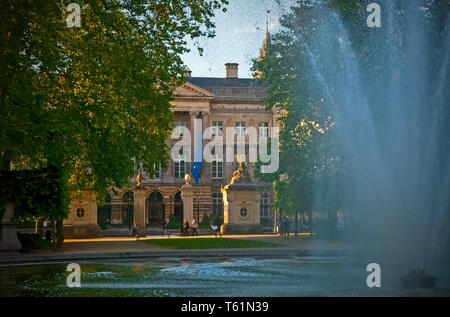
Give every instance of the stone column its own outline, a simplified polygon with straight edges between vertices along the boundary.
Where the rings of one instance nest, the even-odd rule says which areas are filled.
[[[183,203],[183,224],[185,219],[189,222],[189,226],[191,224],[193,219],[194,213],[193,207],[194,187],[187,182],[185,185],[181,186],[181,195]]]
[[[146,229],[146,209],[145,211],[146,205],[146,193],[144,189],[136,188],[134,192],[134,221],[136,222],[138,233],[141,237],[146,235],[145,227]]]
[[[12,220],[14,213],[14,206],[15,206],[14,202],[9,202],[4,206],[4,210],[1,224],[0,225],[0,252],[18,252],[22,247],[20,242],[17,237],[16,224]]]

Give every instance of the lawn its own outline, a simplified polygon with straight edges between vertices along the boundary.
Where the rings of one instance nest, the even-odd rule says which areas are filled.
[[[176,238],[172,239],[153,239],[145,240],[145,242],[156,245],[164,247],[171,247],[175,249],[217,249],[240,248],[263,248],[278,247],[282,246],[281,244],[266,242],[252,240],[229,238]]]

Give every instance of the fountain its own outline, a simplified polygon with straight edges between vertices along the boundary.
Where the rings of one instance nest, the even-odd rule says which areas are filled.
[[[425,272],[425,270],[414,270],[405,275],[404,274],[401,278],[401,283],[403,288],[411,289],[412,288],[433,288],[435,284],[436,280],[436,277],[430,275]]]
[[[379,73],[370,73],[362,62],[361,55],[355,54],[355,36],[348,33],[345,25],[339,15],[329,10],[320,10],[318,20],[325,21],[303,45],[308,57],[312,83],[316,85],[331,108],[335,128],[329,134],[335,146],[334,151],[345,165],[344,172],[340,180],[342,186],[316,186],[315,191],[315,203],[313,210],[318,211],[325,204],[323,200],[339,200],[341,209],[353,215],[356,221],[359,234],[350,238],[361,244],[366,261],[380,263],[386,284],[409,287],[432,287],[435,280],[425,270],[437,276],[439,281],[438,265],[450,252],[450,161],[448,101],[449,93],[449,38],[450,20],[448,12],[444,23],[430,22],[427,17],[432,8],[425,8],[422,0],[403,1],[379,1],[384,12],[382,28],[373,31],[372,45],[365,48],[365,53],[379,68]]]

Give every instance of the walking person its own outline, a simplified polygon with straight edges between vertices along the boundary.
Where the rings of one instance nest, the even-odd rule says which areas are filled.
[[[184,232],[183,235],[184,236],[188,235],[189,227],[189,223],[187,219],[185,219],[183,225]]]
[[[196,220],[195,221],[195,217],[192,222],[192,223],[191,227],[193,228],[192,231],[192,236],[197,235],[198,237],[199,233],[198,235],[198,230],[199,226]]]
[[[135,221],[134,221],[132,229],[132,236],[136,237],[136,241],[137,240],[139,239],[137,226]]]

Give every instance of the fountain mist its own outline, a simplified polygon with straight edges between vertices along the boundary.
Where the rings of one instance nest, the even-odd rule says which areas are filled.
[[[426,16],[432,8],[424,7],[423,1],[400,1],[379,1],[384,11],[382,28],[366,34],[374,34],[373,46],[367,49],[370,58],[374,59],[379,66],[378,78],[364,69],[360,62],[360,55],[356,54],[355,44],[338,15],[326,9],[319,10],[323,23],[305,45],[305,50],[310,59],[309,68],[313,81],[333,109],[335,128],[328,136],[333,139],[334,151],[345,166],[340,182],[341,186],[316,186],[314,211],[319,211],[326,199],[339,199],[342,209],[356,216],[357,237],[368,260],[381,264],[386,283],[398,281],[398,277],[412,269],[424,269],[435,274],[435,267],[444,255],[449,255],[450,171],[450,153],[448,105],[450,87],[448,82],[450,21],[448,14],[444,24],[430,26]]]

